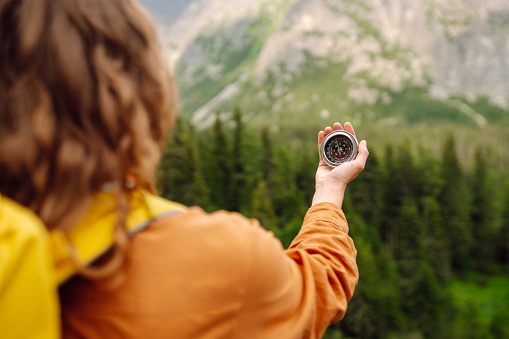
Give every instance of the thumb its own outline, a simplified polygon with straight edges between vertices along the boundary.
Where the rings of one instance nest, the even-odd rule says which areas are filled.
[[[365,166],[365,164],[369,155],[369,152],[367,148],[367,144],[366,140],[362,140],[359,145],[358,155],[357,156],[355,160],[354,160],[362,170]]]

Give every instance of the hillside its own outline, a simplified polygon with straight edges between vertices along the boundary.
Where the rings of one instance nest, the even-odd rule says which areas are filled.
[[[291,124],[296,121],[303,122],[334,119],[349,120],[358,124],[403,125],[421,123],[453,122],[481,128],[489,123],[505,124],[508,120],[509,66],[509,4],[503,0],[481,2],[466,0],[428,0],[410,3],[402,0],[313,0],[237,1],[234,6],[227,0],[202,0],[192,2],[175,23],[168,28],[164,37],[172,51],[172,63],[180,89],[183,116],[194,123],[211,124],[215,110],[229,112],[239,105],[253,123]]]

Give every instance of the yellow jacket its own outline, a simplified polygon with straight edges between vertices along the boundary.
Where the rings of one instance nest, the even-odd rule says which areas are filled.
[[[60,337],[60,326],[59,307],[56,283],[53,273],[53,267],[48,232],[38,218],[25,208],[0,195],[0,337],[12,339],[22,338],[47,339],[52,339]]]
[[[87,265],[107,251],[113,243],[113,227],[116,218],[114,201],[111,194],[101,193],[94,198],[90,211],[70,233],[67,237],[59,231],[48,232],[42,223],[31,211],[0,195],[0,338],[17,339],[52,339],[59,338],[61,333],[59,305],[57,287],[76,273],[76,266],[69,256],[67,246],[70,241],[78,256],[81,264]],[[127,222],[129,233],[133,234],[141,230],[152,222],[173,212],[184,210],[183,206],[137,190],[131,198],[131,208]]]

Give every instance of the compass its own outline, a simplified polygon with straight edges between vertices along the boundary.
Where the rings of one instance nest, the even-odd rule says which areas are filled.
[[[320,147],[320,153],[322,158],[326,164],[332,167],[336,167],[344,163],[355,159],[357,155],[358,145],[358,141],[354,135],[344,130],[339,130],[329,133],[323,140]]]

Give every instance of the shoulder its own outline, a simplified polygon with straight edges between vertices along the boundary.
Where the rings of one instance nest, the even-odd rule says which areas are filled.
[[[191,266],[202,263],[209,263],[215,267],[221,266],[227,271],[237,269],[250,277],[254,271],[266,271],[272,267],[276,266],[280,268],[285,255],[281,242],[274,236],[272,232],[264,229],[256,219],[247,218],[236,212],[219,211],[208,213],[197,207],[193,207],[184,212],[162,219],[148,229],[142,237],[149,237],[153,233],[153,244],[164,242],[167,247],[166,253],[186,253],[186,257],[181,259]]]
[[[174,217],[173,222],[177,223],[182,222],[205,237],[205,242],[214,244],[219,240],[221,249],[225,251],[234,263],[238,260],[237,264],[241,265],[245,271],[247,280],[245,287],[249,286],[249,291],[245,291],[252,297],[259,298],[269,295],[274,295],[286,284],[291,272],[292,263],[286,255],[282,243],[275,236],[272,231],[267,230],[261,226],[258,220],[248,218],[236,212],[218,211],[211,213],[206,213],[201,208],[191,208],[186,212]]]
[[[277,241],[273,235],[262,227],[256,219],[249,219],[238,213],[223,211],[208,213],[197,207],[192,207],[187,210],[158,220],[149,227],[134,236],[132,244],[137,251],[152,251],[157,248],[159,253],[163,256],[173,257],[178,255],[181,262],[186,262],[190,265],[211,262],[221,262],[223,266],[241,266],[247,270],[255,249],[260,240],[266,237],[272,238],[272,241]]]
[[[254,219],[249,219],[237,213],[222,211],[208,213],[195,207],[162,219],[134,236],[130,246],[133,254],[130,258],[128,276],[134,277],[130,283],[141,282],[136,286],[151,286],[168,297],[161,296],[162,301],[170,299],[179,305],[178,313],[189,313],[224,307],[239,306],[256,268],[255,262],[259,251],[260,243],[266,236],[280,248],[280,254],[284,253],[279,242]]]
[[[223,240],[231,239],[237,241],[244,241],[249,242],[253,235],[268,232],[259,224],[258,220],[247,218],[239,213],[226,211],[222,210],[210,213],[204,211],[198,207],[190,207],[187,211],[161,220],[161,224],[166,224],[170,227],[179,229],[185,232],[197,233],[198,234],[202,233],[210,236],[221,235]]]

